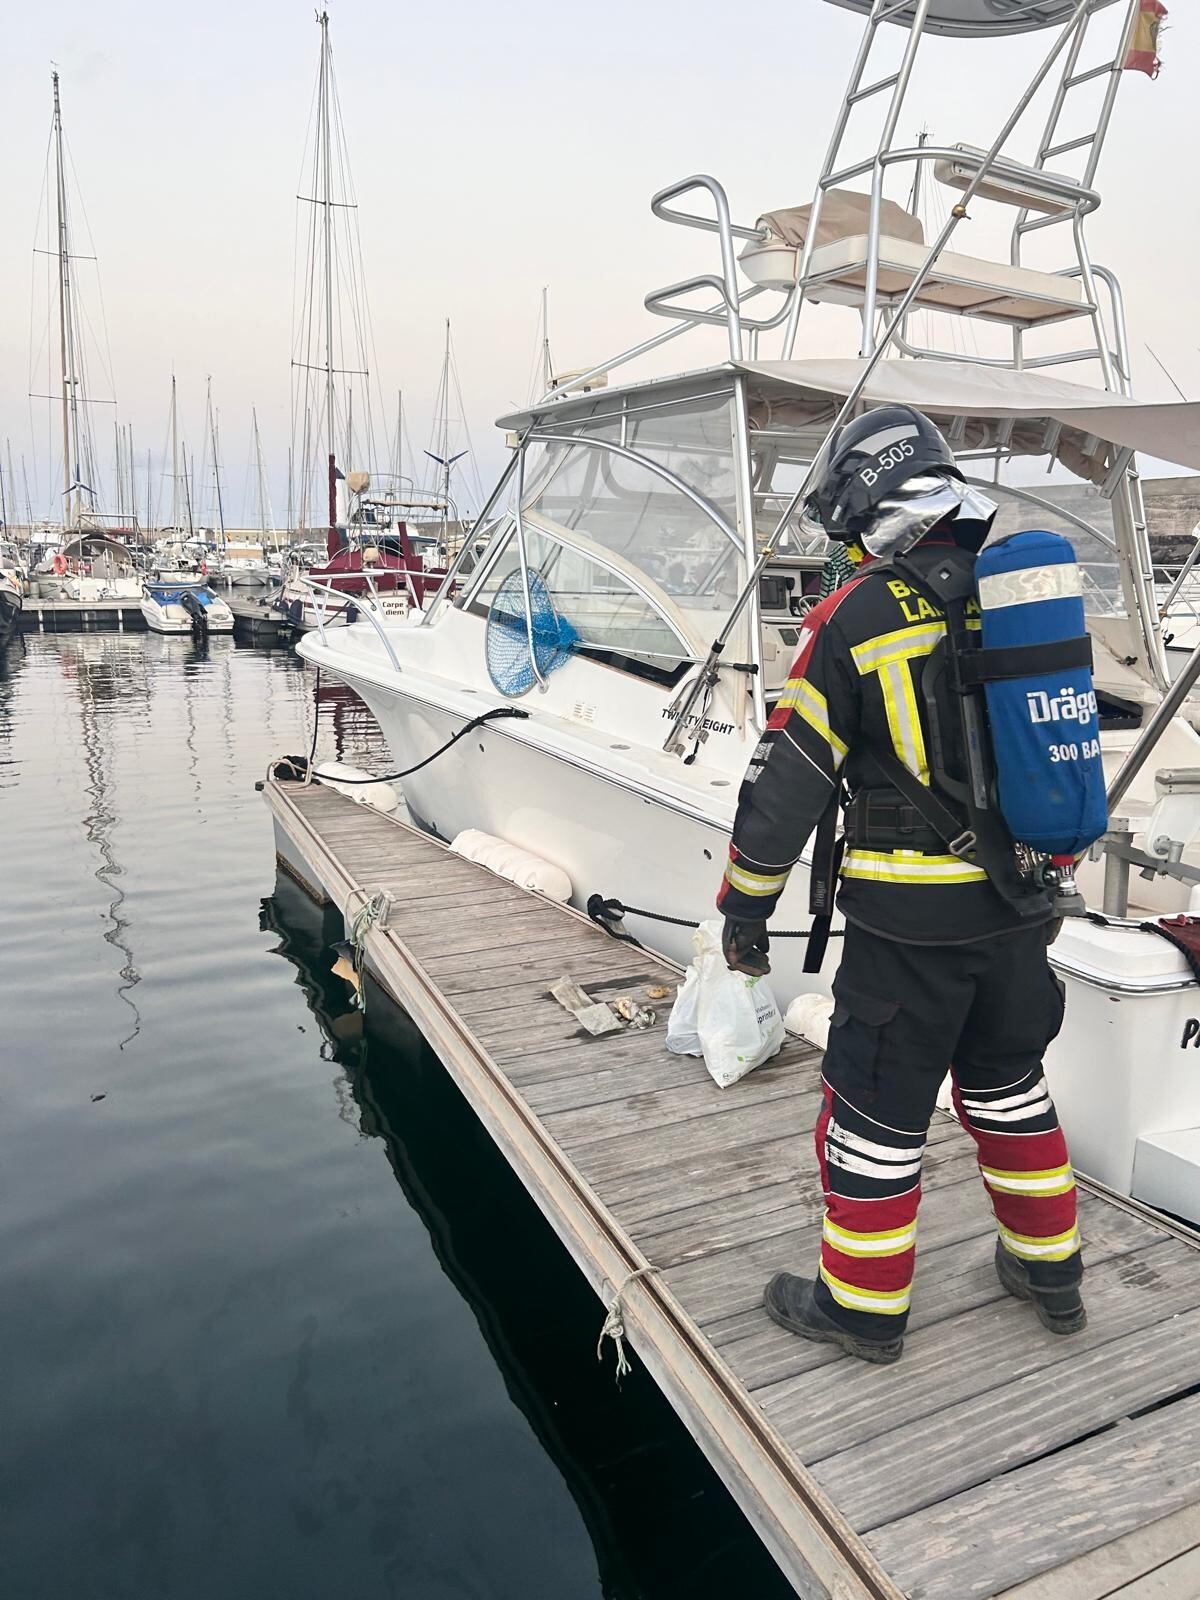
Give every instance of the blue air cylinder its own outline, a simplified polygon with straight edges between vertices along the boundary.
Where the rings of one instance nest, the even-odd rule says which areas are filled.
[[[985,694],[994,751],[1000,811],[1015,839],[1038,852],[1063,859],[1079,854],[1106,830],[1107,811],[1096,696],[1090,668],[1079,666],[1051,672],[985,682]],[[1079,570],[1070,542],[1049,531],[1024,531],[985,547],[977,559],[976,574],[982,620],[982,645],[985,650],[1050,644],[1085,637],[1086,627]]]

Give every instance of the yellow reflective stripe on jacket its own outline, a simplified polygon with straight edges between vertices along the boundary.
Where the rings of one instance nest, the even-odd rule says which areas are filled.
[[[793,710],[831,747],[837,766],[847,755],[848,746],[833,730],[829,721],[828,704],[825,695],[805,679],[789,679],[775,709]]]
[[[846,851],[842,867],[842,877],[875,882],[914,885],[931,884],[938,885],[979,882],[986,880],[986,873],[953,855],[927,855],[907,850],[879,851],[851,848]]]
[[[1012,1255],[1029,1260],[1062,1260],[1068,1258],[1081,1248],[1081,1239],[1077,1225],[1064,1233],[1043,1238],[1015,1233],[998,1223],[999,1233],[1006,1248]]]
[[[899,1290],[868,1290],[846,1283],[832,1275],[822,1262],[819,1269],[820,1276],[828,1288],[835,1301],[846,1308],[886,1315],[898,1315],[908,1311],[911,1298],[911,1285]]]
[[[826,1216],[823,1226],[823,1237],[831,1247],[846,1255],[878,1257],[901,1254],[914,1247],[916,1239],[916,1222],[904,1227],[873,1233],[856,1232],[839,1227]]]
[[[878,669],[878,677],[894,751],[906,768],[924,784],[929,785],[930,776],[922,726],[917,707],[911,671],[907,661],[894,661]]]
[[[749,871],[740,864],[731,861],[726,865],[725,878],[732,887],[747,895],[756,896],[769,896],[779,893],[785,887],[791,868],[775,874],[760,874]]]
[[[860,675],[864,676],[893,664],[929,654],[947,630],[944,619],[929,624],[910,626],[871,638],[851,648],[851,655]]]
[[[1009,1171],[981,1166],[981,1172],[988,1186],[1006,1193],[1038,1195],[1055,1195],[1067,1193],[1076,1186],[1071,1166],[1067,1164],[1061,1167],[1036,1171]]]

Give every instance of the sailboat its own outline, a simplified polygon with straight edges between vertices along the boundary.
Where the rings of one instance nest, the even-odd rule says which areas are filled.
[[[406,524],[373,485],[373,445],[366,293],[354,216],[357,212],[336,91],[327,12],[317,15],[321,38],[308,191],[299,202],[310,209],[301,311],[297,321],[293,363],[293,454],[299,476],[301,527],[313,529],[313,500],[323,498],[325,562],[311,564],[294,555],[282,585],[281,603],[297,629],[346,619],[365,609],[381,616],[399,617],[420,606],[437,583],[415,554]],[[338,298],[347,302],[345,317],[337,313]],[[360,410],[356,434],[354,408],[356,394]]]
[[[59,392],[30,397],[55,401],[60,407],[62,475],[62,540],[54,565],[65,595],[78,600],[137,597],[139,584],[132,552],[106,529],[106,519],[99,506],[99,465],[91,417],[92,406],[116,402],[87,393],[85,331],[89,325],[79,302],[74,267],[81,258],[74,249],[59,73],[52,71],[53,104],[48,176],[53,182],[54,245],[47,253],[54,259],[56,270],[56,322]]]
[[[1080,1167],[1127,1194],[1200,1219],[1200,1080],[1181,1045],[1196,1039],[1197,985],[1184,954],[1145,922],[1190,909],[1200,876],[1199,650],[1172,682],[1165,662],[1136,452],[1200,470],[1200,405],[1139,403],[1129,393],[1128,339],[1118,278],[1090,257],[1087,220],[1100,201],[1096,177],[1139,11],[1138,0],[1102,5],[997,6],[992,0],[843,0],[863,17],[863,37],[809,205],[736,221],[727,192],[711,175],[690,176],[653,196],[654,215],[720,247],[692,278],[646,296],[667,328],[596,364],[499,423],[516,447],[479,520],[489,539],[485,558],[454,592],[461,565],[413,626],[359,624],[306,636],[300,654],[351,685],[377,715],[399,767],[422,760],[487,707],[520,702],[530,715],[461,742],[404,784],[413,816],[446,837],[478,827],[549,858],[569,874],[579,906],[600,895],[686,922],[712,916],[740,783],[774,702],[768,647],[794,647],[802,618],[779,605],[789,578],[798,612],[823,551],[809,544],[797,515],[808,470],[838,414],[900,400],[930,413],[992,498],[1011,498],[1029,526],[1059,526],[1075,540],[1089,603],[1112,827],[1078,877],[1100,919],[1067,918],[1050,957],[1068,992],[1067,1022],[1046,1064]],[[921,48],[934,39],[998,74],[1021,42],[1046,49],[1008,118],[983,141],[906,146],[898,132]],[[1112,535],[1072,513],[1058,521],[1021,469],[1035,461],[1099,486],[1112,509]],[[694,330],[718,328],[725,338],[723,361],[605,388],[610,375]],[[884,196],[885,179],[918,167],[947,193],[946,220],[927,243],[902,203]],[[849,349],[842,359],[798,359],[796,348],[815,307],[844,317]],[[775,940],[772,983],[781,1002],[829,983],[802,970],[803,940]],[[628,932],[683,962],[691,956],[688,930],[627,912]],[[973,254],[953,236],[965,219],[988,215],[1009,235],[1000,261]],[[1009,155],[1010,135],[1045,84],[1051,113],[1029,160]],[[783,929],[807,925],[808,857],[792,871],[776,920]],[[852,109],[878,114],[877,154],[855,163],[843,142]],[[993,353],[970,361],[922,323],[994,334]],[[872,80],[869,63],[899,34],[901,66]],[[1028,263],[1034,233],[1054,270]]]

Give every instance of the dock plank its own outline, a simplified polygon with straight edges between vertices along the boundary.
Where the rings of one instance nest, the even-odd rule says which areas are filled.
[[[1107,1542],[1051,1570],[1004,1591],[1003,1600],[1191,1600],[1200,1593],[1200,1582],[1193,1568],[1200,1553],[1200,1505],[1190,1505]],[[1138,1594],[1137,1584],[1145,1582],[1149,1587]]]
[[[1062,1352],[1055,1362],[871,1437],[865,1444],[823,1458],[816,1474],[858,1530],[865,1532],[918,1511],[1000,1475],[1016,1465],[1125,1418],[1131,1412],[1183,1392],[1196,1381],[1200,1366],[1200,1315],[1192,1308],[1151,1326],[1139,1325],[1131,1332],[1083,1352]],[[1006,1319],[1018,1336],[1036,1342],[1030,1313],[1014,1303]],[[974,1367],[979,1385],[990,1385],[994,1359],[993,1346],[979,1346]],[[909,1469],[914,1458],[923,1462],[919,1475]]]
[[[1200,1458],[1200,1395],[1185,1398],[920,1512],[873,1531],[865,1539],[912,1600],[983,1600],[1157,1518],[1200,1501],[1195,1465]]]
[[[904,1361],[886,1383],[875,1373],[855,1371],[843,1362],[836,1371],[801,1376],[758,1389],[756,1397],[791,1444],[809,1464],[847,1454],[869,1441],[879,1441],[871,1461],[887,1455],[889,1434],[942,1419],[951,1430],[957,1426],[955,1405],[991,1390],[1020,1383],[1023,1393],[1039,1393],[1038,1383],[1059,1384],[1063,1364],[1069,1367],[1090,1351],[1105,1350],[1115,1360],[1123,1354],[1122,1338],[1200,1307],[1200,1290],[1190,1246],[1165,1238],[1152,1246],[1090,1264],[1086,1282],[1090,1326],[1067,1342],[1042,1328],[1028,1307],[1007,1296],[957,1316],[936,1341],[912,1338]],[[957,1444],[972,1437],[965,1428]]]

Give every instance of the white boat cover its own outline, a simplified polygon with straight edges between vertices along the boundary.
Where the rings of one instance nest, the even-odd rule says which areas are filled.
[[[1112,470],[1114,450],[1131,449],[1200,472],[1200,402],[1145,403],[1044,375],[966,362],[898,359],[880,361],[863,392],[869,404],[902,403],[916,406],[946,427],[957,418],[967,419],[967,432],[956,443],[975,450],[1003,442],[1015,454],[1045,455],[1049,434],[1056,458],[1078,476],[1101,484]],[[851,392],[864,363],[856,359],[740,363],[740,369],[753,376],[751,425],[797,427],[829,425],[838,401]],[[1051,425],[1062,425],[1056,442]]]
[[[994,37],[1036,30],[1066,23],[1076,8],[1076,0],[931,0],[926,25],[926,31],[961,37]],[[886,19],[905,27],[911,26],[916,8],[915,0],[900,7]],[[870,13],[872,0],[832,0],[833,4],[865,14]],[[1099,6],[1110,4],[1113,0],[1099,0]]]
[[[865,232],[869,225],[871,199],[868,194],[833,187],[823,200],[814,243],[819,247]],[[798,206],[782,208],[759,217],[757,224],[790,246],[802,247],[806,239],[812,208],[811,202]],[[881,232],[919,246],[925,243],[921,221],[894,201],[883,198],[880,206]],[[748,249],[758,248],[757,242],[752,242]]]

